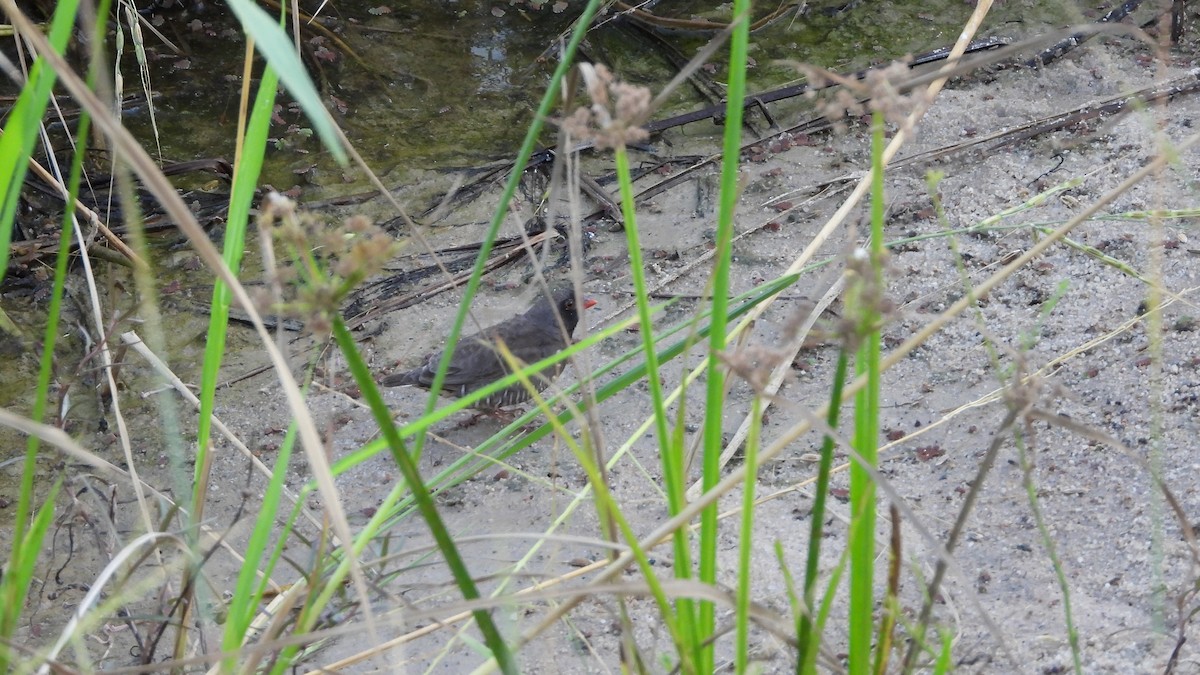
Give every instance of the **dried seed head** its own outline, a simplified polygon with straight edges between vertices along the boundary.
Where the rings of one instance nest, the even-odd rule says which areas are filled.
[[[299,210],[291,200],[271,192],[263,203],[259,219],[259,226],[272,234],[280,249],[276,254],[282,265],[268,272],[276,285],[292,289],[284,299],[275,303],[274,312],[302,320],[309,330],[319,335],[327,334],[332,324],[332,319],[349,293],[364,279],[378,272],[394,254],[398,246],[394,239],[361,215],[351,216],[339,225],[333,226],[310,213]]]
[[[599,150],[638,143],[647,139],[650,134],[640,127],[649,118],[652,96],[647,88],[614,80],[612,73],[604,65],[583,63],[578,66],[592,105],[588,107],[581,107],[559,123],[567,132],[580,139],[592,141]]]
[[[805,95],[812,100],[818,100],[818,90],[834,85],[839,85],[837,90],[820,99],[817,105],[818,111],[824,116],[840,131],[845,129],[843,118],[863,115],[868,111],[881,113],[886,121],[912,132],[909,120],[909,114],[922,94],[916,93],[904,94],[905,85],[911,78],[907,64],[911,57],[906,57],[883,68],[868,70],[861,79],[843,76],[812,65],[795,62],[783,62],[796,68],[808,81],[810,88]]]

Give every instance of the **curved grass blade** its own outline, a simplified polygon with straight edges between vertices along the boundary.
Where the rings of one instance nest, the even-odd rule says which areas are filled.
[[[238,19],[247,35],[254,39],[256,48],[279,75],[281,81],[296,100],[326,147],[340,164],[346,164],[349,159],[334,130],[335,123],[322,102],[293,45],[282,28],[263,10],[248,0],[229,0],[228,4]]]
[[[3,202],[0,206],[0,282],[5,278],[9,256],[12,229],[29,161],[56,77],[55,73],[47,67],[43,59],[39,57],[30,71],[29,79],[23,87],[4,127],[4,132],[0,139],[0,185],[4,186]],[[59,55],[63,54],[70,36],[79,4],[78,0],[68,0],[57,4],[49,35],[50,44]]]

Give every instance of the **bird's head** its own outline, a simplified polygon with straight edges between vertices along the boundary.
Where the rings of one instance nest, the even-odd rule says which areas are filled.
[[[551,296],[547,298],[543,293],[526,314],[535,320],[544,321],[557,328],[558,321],[554,314],[561,318],[562,322],[568,333],[573,332],[579,321],[579,307],[576,302],[573,286],[569,284],[552,286]],[[585,309],[594,306],[596,301],[589,298],[584,298],[581,305]]]

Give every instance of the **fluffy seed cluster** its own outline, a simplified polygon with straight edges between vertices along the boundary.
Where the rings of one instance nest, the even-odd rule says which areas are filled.
[[[385,262],[395,255],[399,243],[362,215],[353,215],[336,225],[324,222],[311,213],[299,210],[295,202],[273,191],[265,198],[258,220],[260,230],[264,235],[264,247],[274,246],[271,251],[264,251],[264,260],[270,289],[260,289],[256,301],[261,309],[302,321],[311,332],[319,336],[328,335],[332,327],[332,320],[347,295],[363,280],[379,271]]]
[[[652,98],[649,89],[615,80],[610,70],[605,65],[581,63],[579,69],[592,103],[591,107],[580,107],[561,123],[563,128],[575,138],[591,141],[599,150],[640,143],[650,136],[641,126],[649,117]]]
[[[843,118],[862,115],[868,112],[880,112],[886,121],[911,133],[908,116],[915,106],[921,94],[915,93],[904,94],[905,85],[912,77],[907,65],[907,58],[885,67],[870,70],[860,79],[840,75],[812,65],[793,62],[789,63],[804,75],[810,86],[805,96],[817,101],[818,111],[840,129],[844,129]],[[838,85],[830,96],[818,99],[818,91],[832,86]]]

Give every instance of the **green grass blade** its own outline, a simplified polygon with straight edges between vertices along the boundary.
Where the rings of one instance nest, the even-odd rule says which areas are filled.
[[[686,477],[684,473],[682,453],[673,445],[673,436],[668,428],[669,417],[665,405],[651,320],[651,312],[645,278],[645,267],[643,262],[628,156],[624,144],[615,148],[615,158],[630,268],[635,294],[646,369],[648,387],[651,397],[659,454],[663,472],[662,481],[666,491],[668,511],[672,516],[680,512],[686,503]],[[690,578],[693,573],[687,533],[681,528],[674,533],[673,542],[675,562],[673,568],[675,576],[679,578]],[[703,639],[696,631],[694,603],[690,598],[680,598],[678,602],[678,618],[682,630],[693,646]]]
[[[417,464],[409,453],[391,419],[391,413],[381,396],[368,367],[357,350],[354,338],[339,316],[333,323],[333,336],[340,348],[350,370],[388,445],[399,469],[407,482],[415,503],[422,515],[464,599],[471,600],[481,598],[476,585],[438,511],[432,497],[421,476]],[[500,668],[507,675],[516,675],[519,671],[513,656],[487,610],[480,609],[473,612],[476,622]]]
[[[562,50],[559,62],[536,112],[531,121],[499,200],[498,205],[483,239],[471,274],[464,288],[464,298],[446,340],[447,345],[430,388],[431,392],[426,409],[427,414],[434,410],[455,346],[465,323],[471,302],[478,288],[495,240],[506,217],[508,208],[524,175],[524,169],[535,148],[544,123],[558,98],[560,86],[566,74],[572,66],[574,54],[587,32],[594,17],[602,4],[601,0],[589,0],[578,18],[569,40]],[[414,439],[414,458],[420,459],[425,439],[423,434]]]
[[[74,236],[74,214],[86,148],[73,154],[67,186],[68,190],[55,265],[54,281],[47,313],[47,323],[43,333],[42,350],[31,419],[39,423],[44,421],[64,295],[71,243]],[[31,435],[27,440],[13,529],[10,569],[32,555],[34,561],[41,550],[44,531],[38,535],[35,530],[27,532],[26,527],[32,509],[39,439]],[[0,609],[0,643],[7,644],[15,630],[28,590],[29,577],[18,574],[6,575],[0,583],[0,595],[5,601]],[[12,220],[5,217],[8,227],[0,236],[0,280],[4,278]],[[88,138],[91,120],[87,112],[82,112],[75,138]],[[8,652],[0,649],[0,671],[8,670]],[[43,504],[42,511],[54,504],[52,497]],[[6,172],[16,168],[0,160]],[[18,158],[5,156],[5,160]],[[19,193],[20,183],[15,186]],[[19,166],[28,167],[24,162]]]
[[[264,70],[235,163],[228,215],[222,245],[222,257],[232,271],[238,275],[244,254],[250,211],[261,172],[278,83],[275,69],[269,64]],[[231,295],[230,288],[217,278],[214,283],[200,384],[193,508],[193,514],[204,514],[204,505],[199,503],[209,478],[206,473],[211,464],[208,457],[216,387],[225,351]],[[277,500],[290,453],[290,445],[280,454],[260,513],[247,546],[246,563],[238,575],[231,612],[224,628],[222,643],[225,648],[233,649],[240,645],[258,602],[253,589],[268,534],[274,525],[274,507],[267,508],[269,499]],[[269,577],[270,568],[262,570]],[[232,659],[225,664],[232,667]]]
[[[723,422],[725,391],[725,377],[715,358],[715,354],[725,349],[728,305],[729,277],[732,255],[733,223],[739,196],[739,164],[749,36],[749,0],[734,0],[733,12],[737,25],[730,38],[730,50],[716,242],[717,249],[711,281],[711,331],[709,335],[709,346],[703,452],[702,489],[708,491],[720,480],[720,456],[723,449]],[[715,584],[717,577],[718,509],[715,502],[701,513],[699,578],[702,583]],[[714,667],[713,644],[706,638],[713,633],[715,625],[715,605],[708,600],[698,604],[697,629],[705,639],[696,654],[697,669],[702,673],[712,672]]]
[[[0,185],[4,186],[3,202],[0,206],[0,282],[4,279],[7,269],[13,225],[29,161],[56,77],[39,56],[31,68],[29,76],[8,116],[0,142]],[[78,0],[65,0],[56,4],[49,35],[50,44],[59,55],[63,54],[72,31],[79,4]]]
[[[546,400],[534,389],[530,380],[526,376],[521,383],[530,389],[536,404],[565,445],[570,449],[585,472],[595,495],[597,513],[602,522],[609,521],[613,523],[630,548],[657,605],[663,622],[678,651],[684,672],[690,672],[689,655],[665,592],[645,550],[640,544],[637,534],[624,516],[619,504],[605,481],[602,468],[596,461],[597,456],[591,448],[583,449],[574,439],[563,423],[557,419]],[[512,363],[512,356],[502,347],[503,356]],[[590,442],[591,436],[583,433],[582,438],[584,443]]]
[[[245,139],[235,165],[228,217],[222,247],[222,257],[233,273],[238,275],[245,248],[245,235],[248,227],[249,215],[263,163],[278,79],[273,68],[268,66],[264,71],[247,128]],[[205,459],[209,440],[216,385],[225,351],[231,295],[229,287],[217,278],[214,283],[199,395],[200,409],[198,424],[196,469],[198,473],[209,464]],[[204,477],[197,473],[196,484],[200,485]]]
[[[277,547],[276,555],[263,563],[268,543],[275,526],[275,521],[284,488],[287,470],[297,435],[295,425],[291,425],[281,445],[280,450],[272,468],[272,476],[264,493],[254,527],[242,553],[244,561],[236,582],[232,598],[227,604],[229,611],[224,629],[222,646],[224,650],[232,652],[243,644],[248,630],[266,589],[266,581],[272,574],[281,548]],[[291,531],[290,525],[277,534],[280,547]],[[231,659],[224,665],[230,673],[235,662]],[[297,514],[297,510],[293,515],[293,521]]]
[[[797,614],[798,626],[797,630],[799,653],[796,664],[796,673],[816,674],[816,659],[821,637],[813,620],[815,612],[815,588],[819,573],[820,554],[823,537],[826,504],[828,496],[835,444],[833,436],[825,435],[823,442],[810,519],[810,529],[803,592],[803,612]],[[831,389],[829,410],[826,421],[831,429],[837,429],[842,398],[849,367],[849,354],[843,348],[839,353]]]
[[[883,291],[882,267],[883,263],[884,175],[883,165],[884,125],[882,114],[876,110],[873,116],[871,210],[871,238],[869,258],[861,265],[857,306],[860,344],[855,361],[856,373],[868,377],[868,384],[855,395],[854,445],[863,462],[872,467],[876,466],[879,428],[881,337],[879,301]],[[855,461],[850,470],[851,527],[848,543],[850,554],[849,662],[848,672],[852,675],[866,675],[870,672],[873,635],[876,502],[876,488],[868,471]]]
[[[953,665],[953,637],[949,631],[941,631],[942,647],[933,671],[933,675],[944,675],[952,671]]]
[[[324,145],[341,165],[348,162],[347,154],[334,130],[335,123],[328,111],[323,105],[319,94],[292,43],[283,28],[263,10],[249,0],[229,0],[228,4],[238,19],[247,35],[253,39],[257,49],[279,76],[283,84],[298,103]],[[265,90],[260,87],[260,93]]]
[[[25,659],[25,652],[11,653],[9,646],[18,618],[26,603],[26,597],[41,551],[46,532],[53,516],[55,502],[62,482],[56,482],[21,540],[14,540],[13,553],[6,565],[0,581],[0,598],[5,604],[4,610],[0,611],[0,641],[0,664],[5,672],[9,672],[7,666],[17,660]]]

